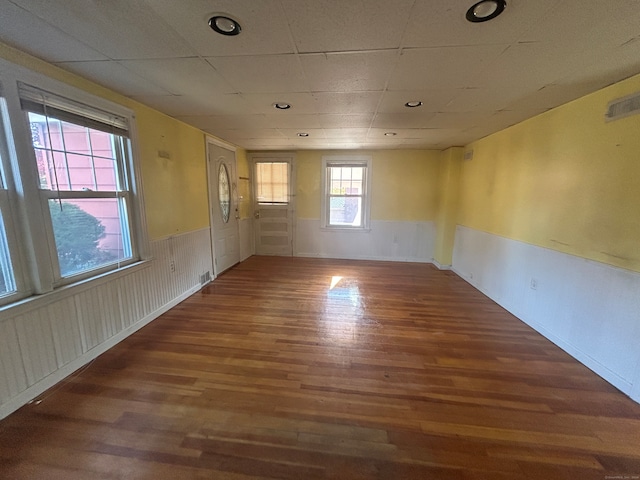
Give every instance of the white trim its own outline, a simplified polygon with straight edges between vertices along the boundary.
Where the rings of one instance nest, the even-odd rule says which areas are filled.
[[[440,264],[439,262],[434,259],[433,258],[432,263],[440,270],[445,271],[452,270],[452,265],[449,264],[447,265]]]
[[[371,190],[372,176],[372,155],[352,155],[344,154],[342,155],[326,155],[322,156],[321,186],[321,193],[322,197],[321,206],[321,229],[329,231],[334,230],[344,231],[363,232],[370,231],[371,221],[370,215],[371,211],[371,200],[372,194]],[[348,164],[352,166],[359,163],[365,167],[362,200],[362,226],[333,225],[329,225],[329,218],[328,209],[329,197],[327,181],[327,174],[328,166],[332,164]]]
[[[4,418],[15,411],[19,408],[28,403],[59,382],[63,380],[74,372],[88,363],[152,321],[201,289],[202,285],[192,288],[132,325],[119,332],[115,335],[51,374],[20,393],[0,406],[0,419]]]
[[[286,206],[290,217],[291,241],[291,255],[295,256],[297,245],[296,204],[296,153],[293,151],[276,151],[274,152],[249,152],[248,158],[251,174],[251,186],[253,193],[251,218],[253,229],[253,254],[257,251],[259,242],[257,238],[259,226],[256,228],[255,217],[256,211],[260,208],[260,204],[257,199],[257,184],[256,165],[257,163],[273,161],[277,162],[288,163],[289,167],[288,204],[261,204],[268,208],[272,206],[276,208]]]
[[[208,144],[212,144],[225,149],[229,150],[233,152],[237,152],[237,148],[236,146],[232,144],[212,136],[208,135],[206,135],[206,143]]]

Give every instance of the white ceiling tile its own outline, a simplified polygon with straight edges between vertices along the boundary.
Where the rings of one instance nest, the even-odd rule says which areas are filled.
[[[65,0],[63,9],[59,2],[47,0],[12,0],[48,23],[55,25],[66,33],[112,59],[162,58],[186,56],[191,56],[195,53],[178,34],[148,8],[142,0],[111,0],[107,2],[94,0]]]
[[[238,91],[242,93],[285,93],[308,92],[309,88],[298,59],[296,55],[269,55],[265,56],[209,57],[206,59],[218,72],[224,78]]]
[[[255,114],[257,115],[193,115],[177,116],[178,119],[195,126],[205,131],[215,134],[216,131],[220,131],[232,129],[254,129],[273,128],[274,124],[267,119],[265,115]]]
[[[560,0],[509,0],[503,14],[489,22],[483,23],[471,23],[466,20],[465,15],[468,8],[475,3],[475,0],[449,0],[445,2],[416,2],[405,35],[403,45],[407,47],[457,46],[499,44],[507,44],[515,42],[521,37],[523,33],[547,14]]]
[[[252,109],[242,97],[238,94],[213,94],[205,96],[185,95],[147,95],[133,96],[134,99],[144,104],[173,116],[185,116],[189,115],[193,116],[204,115],[227,115],[248,114],[252,114]]]
[[[368,128],[324,128],[326,138],[336,139],[343,138],[361,138],[366,136],[369,130]]]
[[[461,91],[461,89],[449,88],[447,89],[415,90],[386,91],[383,96],[382,101],[378,110],[379,113],[400,113],[422,115],[426,112],[434,112],[441,111],[448,102]],[[422,107],[411,108],[404,106],[408,101],[423,101]]]
[[[289,110],[277,111],[273,114],[268,114],[264,116],[271,122],[271,126],[280,129],[300,129],[297,131],[305,131],[309,129],[322,128],[321,122],[317,114],[298,114],[294,113]]]
[[[355,92],[351,93],[341,92],[324,92],[322,93],[316,93],[312,94],[316,102],[315,108],[318,113],[337,114],[346,114],[375,113],[382,94],[382,92]]]
[[[587,56],[568,55],[563,46],[552,46],[546,43],[513,44],[491,61],[483,71],[478,74],[475,80],[476,86],[494,89],[497,93],[503,90],[512,91],[517,90],[521,92],[534,91],[565,76],[573,70],[586,67],[585,63],[588,63]]]
[[[428,127],[431,119],[435,114],[431,112],[425,112],[421,116],[413,113],[380,113],[376,115],[372,125],[373,128],[390,129],[392,130],[400,128],[407,129],[423,128]]]
[[[87,62],[60,62],[56,64],[61,67],[120,93],[127,96],[146,95],[167,95],[171,93],[130,71],[115,61],[89,61]]]
[[[302,143],[312,140],[324,139],[326,138],[324,130],[319,128],[296,128],[292,129],[288,128],[280,128],[279,131],[284,137],[291,139],[296,139]],[[297,133],[306,133],[310,136],[306,137],[299,137]]]
[[[342,92],[365,91],[382,91],[386,86],[389,77],[397,60],[397,51],[379,51],[375,52],[343,53],[337,54],[315,54],[301,55],[300,59],[310,87],[312,92]]]
[[[394,48],[399,47],[402,35],[410,15],[414,0],[352,0],[346,1],[324,0],[316,0],[312,2],[302,2],[298,0],[282,0],[294,40],[299,52],[322,52],[368,50]]]
[[[311,93],[289,93],[285,94],[263,93],[256,93],[254,94],[242,94],[242,96],[247,102],[255,113],[274,114],[311,114],[316,113],[316,106],[317,102]],[[288,103],[292,107],[285,111],[279,111],[272,105],[275,103]]]
[[[458,129],[463,130],[471,128],[483,123],[487,117],[493,114],[493,112],[483,112],[471,111],[469,112],[440,112],[435,114],[428,124],[428,126],[433,128],[454,129]]]
[[[437,135],[442,135],[443,132],[449,132],[453,130],[449,130],[430,128],[400,129],[393,129],[393,130],[377,128],[373,128],[369,130],[367,137],[371,139],[389,139],[394,138],[397,140],[423,140],[432,138]],[[396,133],[396,136],[385,136],[385,134],[390,132]]]
[[[374,116],[373,114],[318,114],[317,117],[319,119],[322,128],[336,129],[339,128],[369,128]]]
[[[552,45],[561,46],[570,45],[578,51],[590,49],[599,45],[619,45],[638,35],[638,25],[640,25],[640,6],[637,0],[618,0],[612,1],[590,0],[564,0],[557,3],[556,7],[548,10],[545,17],[523,32],[519,42],[546,42]]]
[[[173,0],[149,0],[148,5],[168,24],[181,34],[200,56],[264,55],[269,54],[294,53],[293,44],[290,37],[286,20],[280,4],[272,0],[215,0],[190,0],[187,4]],[[226,14],[240,23],[242,30],[238,36],[224,36],[216,33],[208,26],[208,19],[214,14]]]
[[[235,91],[215,70],[209,63],[199,58],[175,58],[169,59],[129,60],[119,61],[123,66],[175,95],[185,95],[205,97],[212,94],[219,94],[234,93]]]
[[[217,129],[216,134],[222,137],[240,141],[262,139],[271,139],[282,140],[288,138],[275,128],[267,129],[261,129],[245,128],[243,129],[235,129],[223,130]]]
[[[427,86],[432,89],[461,88],[476,86],[475,78],[488,64],[505,50],[506,46],[502,45],[487,45],[481,46],[445,47],[404,50],[389,83],[389,90],[422,90]]]
[[[31,13],[12,3],[4,1],[0,11],[0,40],[7,43],[21,48],[28,53],[44,59],[50,62],[106,60],[109,59],[82,42],[70,36],[63,31],[47,23]]]

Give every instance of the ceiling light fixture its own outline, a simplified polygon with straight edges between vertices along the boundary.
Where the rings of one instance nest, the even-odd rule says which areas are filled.
[[[273,104],[273,106],[274,108],[282,110],[286,110],[291,108],[291,105],[287,103],[281,102],[277,102]]]
[[[395,132],[387,132],[385,133],[384,134],[384,135],[390,137],[395,136],[398,134]]]
[[[227,36],[233,36],[237,35],[242,31],[241,27],[239,23],[233,19],[227,16],[223,15],[215,15],[210,18],[208,23],[211,28],[218,33]]]
[[[506,6],[506,0],[481,0],[468,9],[466,13],[466,18],[469,22],[478,23],[488,21],[496,17],[502,13]]]
[[[298,135],[296,136],[301,137],[309,137],[309,133],[303,132],[301,132],[296,134]]]
[[[405,104],[406,107],[413,108],[418,107],[423,105],[422,101],[410,101],[406,103]]]

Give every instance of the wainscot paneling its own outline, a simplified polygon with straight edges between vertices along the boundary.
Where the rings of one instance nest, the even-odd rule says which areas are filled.
[[[460,276],[635,400],[640,402],[640,350],[637,345],[640,334],[640,274],[571,255],[494,235],[462,226],[457,226],[453,259],[453,270]]]
[[[144,264],[78,286],[72,287],[4,309],[0,314],[0,418],[4,417],[43,392],[164,312],[201,288],[201,275],[212,270],[210,235],[208,228],[151,242],[151,259]]]
[[[320,220],[314,219],[298,219],[296,225],[296,256],[309,257],[379,260],[415,262],[432,262],[436,235],[434,222],[372,221],[368,231],[322,229]]]

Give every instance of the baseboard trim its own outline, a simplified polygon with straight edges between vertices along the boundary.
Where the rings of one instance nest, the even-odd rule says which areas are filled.
[[[151,322],[201,289],[201,285],[193,287],[174,299],[132,325],[119,332],[115,335],[54,372],[31,386],[19,394],[0,406],[0,420],[6,417],[23,406],[31,402],[47,390],[63,380],[114,346]]]
[[[452,270],[452,265],[450,264],[443,265],[434,259],[433,258],[432,262],[439,270],[448,271],[448,270]]]

